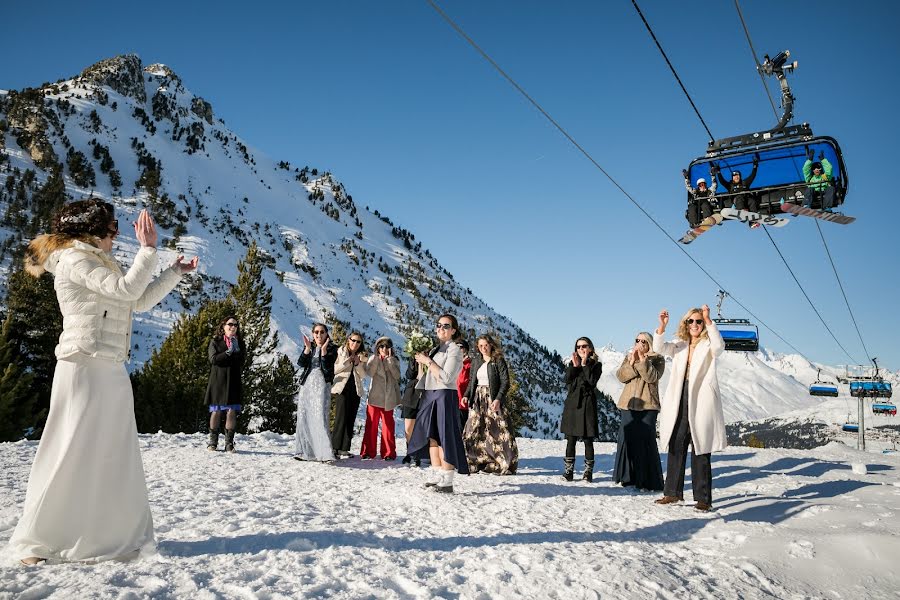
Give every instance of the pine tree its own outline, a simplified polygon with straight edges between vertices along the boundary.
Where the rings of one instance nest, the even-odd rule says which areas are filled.
[[[62,330],[62,318],[55,292],[52,275],[47,273],[36,279],[20,268],[10,274],[7,284],[6,310],[11,334],[19,343],[18,352],[23,369],[33,376],[33,388],[36,395],[28,428],[32,431],[29,437],[40,438],[49,408],[51,387],[56,364],[55,349]]]
[[[295,398],[299,390],[299,384],[296,377],[297,371],[292,361],[287,355],[279,354],[278,358],[274,360],[264,372],[258,389],[259,397],[256,403],[254,417],[258,417],[257,428],[261,431],[272,431],[278,433],[294,433],[296,425],[296,403]]]
[[[514,437],[518,437],[523,428],[534,430],[536,426],[534,415],[535,410],[528,401],[522,394],[514,369],[509,365],[509,375],[510,383],[509,390],[506,395],[505,406],[506,419],[511,433]]]
[[[20,350],[20,345],[12,333],[12,318],[6,318],[0,327],[0,442],[21,440],[33,425],[33,410],[37,397],[33,385],[33,375],[25,371]]]
[[[278,343],[278,333],[271,331],[271,316],[272,288],[265,283],[264,274],[267,267],[267,257],[254,242],[250,245],[244,258],[238,264],[238,280],[229,295],[229,300],[235,308],[236,315],[240,323],[246,355],[242,376],[244,408],[239,416],[239,428],[246,430],[252,417],[260,415],[258,404],[264,401],[264,382],[268,371],[272,369],[276,359],[273,355]]]

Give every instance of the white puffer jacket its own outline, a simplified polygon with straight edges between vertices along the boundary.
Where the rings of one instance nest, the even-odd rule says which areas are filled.
[[[146,311],[156,305],[176,286],[181,276],[177,267],[166,268],[155,281],[153,275],[158,261],[157,248],[143,247],[137,252],[134,263],[127,274],[123,274],[120,266],[110,255],[98,248],[76,240],[71,247],[53,252],[44,264],[45,269],[54,274],[54,284],[63,318],[63,329],[55,353],[58,361],[78,354],[122,363],[129,358],[132,327],[132,313]]]

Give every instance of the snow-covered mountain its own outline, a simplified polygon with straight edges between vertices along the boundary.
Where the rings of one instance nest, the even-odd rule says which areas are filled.
[[[296,357],[302,329],[321,319],[362,331],[369,341],[387,333],[399,343],[413,329],[429,332],[434,318],[442,312],[456,313],[470,338],[487,330],[498,332],[525,395],[535,407],[536,426],[525,435],[556,437],[563,396],[561,358],[455,280],[414,234],[371,207],[359,205],[334,174],[266,157],[225,126],[210,103],[191,92],[171,69],[159,63],[145,67],[136,55],[125,55],[102,61],[72,78],[19,91],[0,91],[0,276],[4,282],[10,263],[10,250],[35,233],[28,217],[40,211],[58,172],[70,197],[97,196],[115,203],[123,224],[147,206],[159,223],[167,259],[179,254],[200,255],[200,274],[150,314],[137,318],[132,368],[141,364],[166,335],[179,312],[195,309],[203,298],[220,296],[237,275],[235,266],[254,240],[268,256],[267,283],[273,287],[273,327],[280,332],[280,351]],[[822,402],[808,396],[806,386],[815,379],[817,367],[798,356],[763,352],[727,354],[721,360],[721,380],[727,421],[758,419],[793,411],[814,411]],[[608,347],[601,352],[605,369],[600,388],[616,400],[622,388],[614,374],[624,355]],[[125,226],[116,251],[123,262],[130,263],[138,245]]]

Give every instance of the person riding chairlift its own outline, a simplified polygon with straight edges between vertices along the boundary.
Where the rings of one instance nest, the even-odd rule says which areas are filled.
[[[807,159],[803,166],[804,179],[808,184],[805,194],[804,207],[811,208],[814,199],[820,199],[822,211],[831,212],[834,202],[835,189],[832,183],[833,166],[825,157],[824,152],[819,152],[819,162],[813,162],[814,153],[813,149],[807,149]]]
[[[715,172],[711,168],[711,176],[712,184],[709,188],[705,178],[696,179],[696,188],[690,186],[688,170],[682,170],[684,178],[685,187],[691,197],[686,215],[691,227],[696,227],[705,219],[711,216],[718,209],[715,205],[716,182],[715,177]]]

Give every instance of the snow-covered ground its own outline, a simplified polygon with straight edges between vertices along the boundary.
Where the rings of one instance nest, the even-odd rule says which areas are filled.
[[[897,559],[900,555],[900,454],[861,453],[836,443],[811,451],[732,448],[713,457],[715,513],[702,514],[687,505],[662,507],[651,503],[656,496],[614,486],[610,478],[614,445],[599,444],[598,475],[593,484],[560,479],[562,442],[520,439],[521,469],[516,477],[478,476],[456,478],[456,495],[441,495],[423,489],[424,471],[389,462],[352,459],[331,466],[290,460],[291,438],[265,433],[238,438],[239,454],[207,453],[201,435],[143,435],[141,440],[159,544],[158,554],[128,563],[62,564],[26,568],[13,563],[5,552],[0,563],[0,598],[485,598],[545,597],[550,598],[897,598],[900,593]],[[4,547],[18,519],[36,442],[0,443],[0,548]]]

